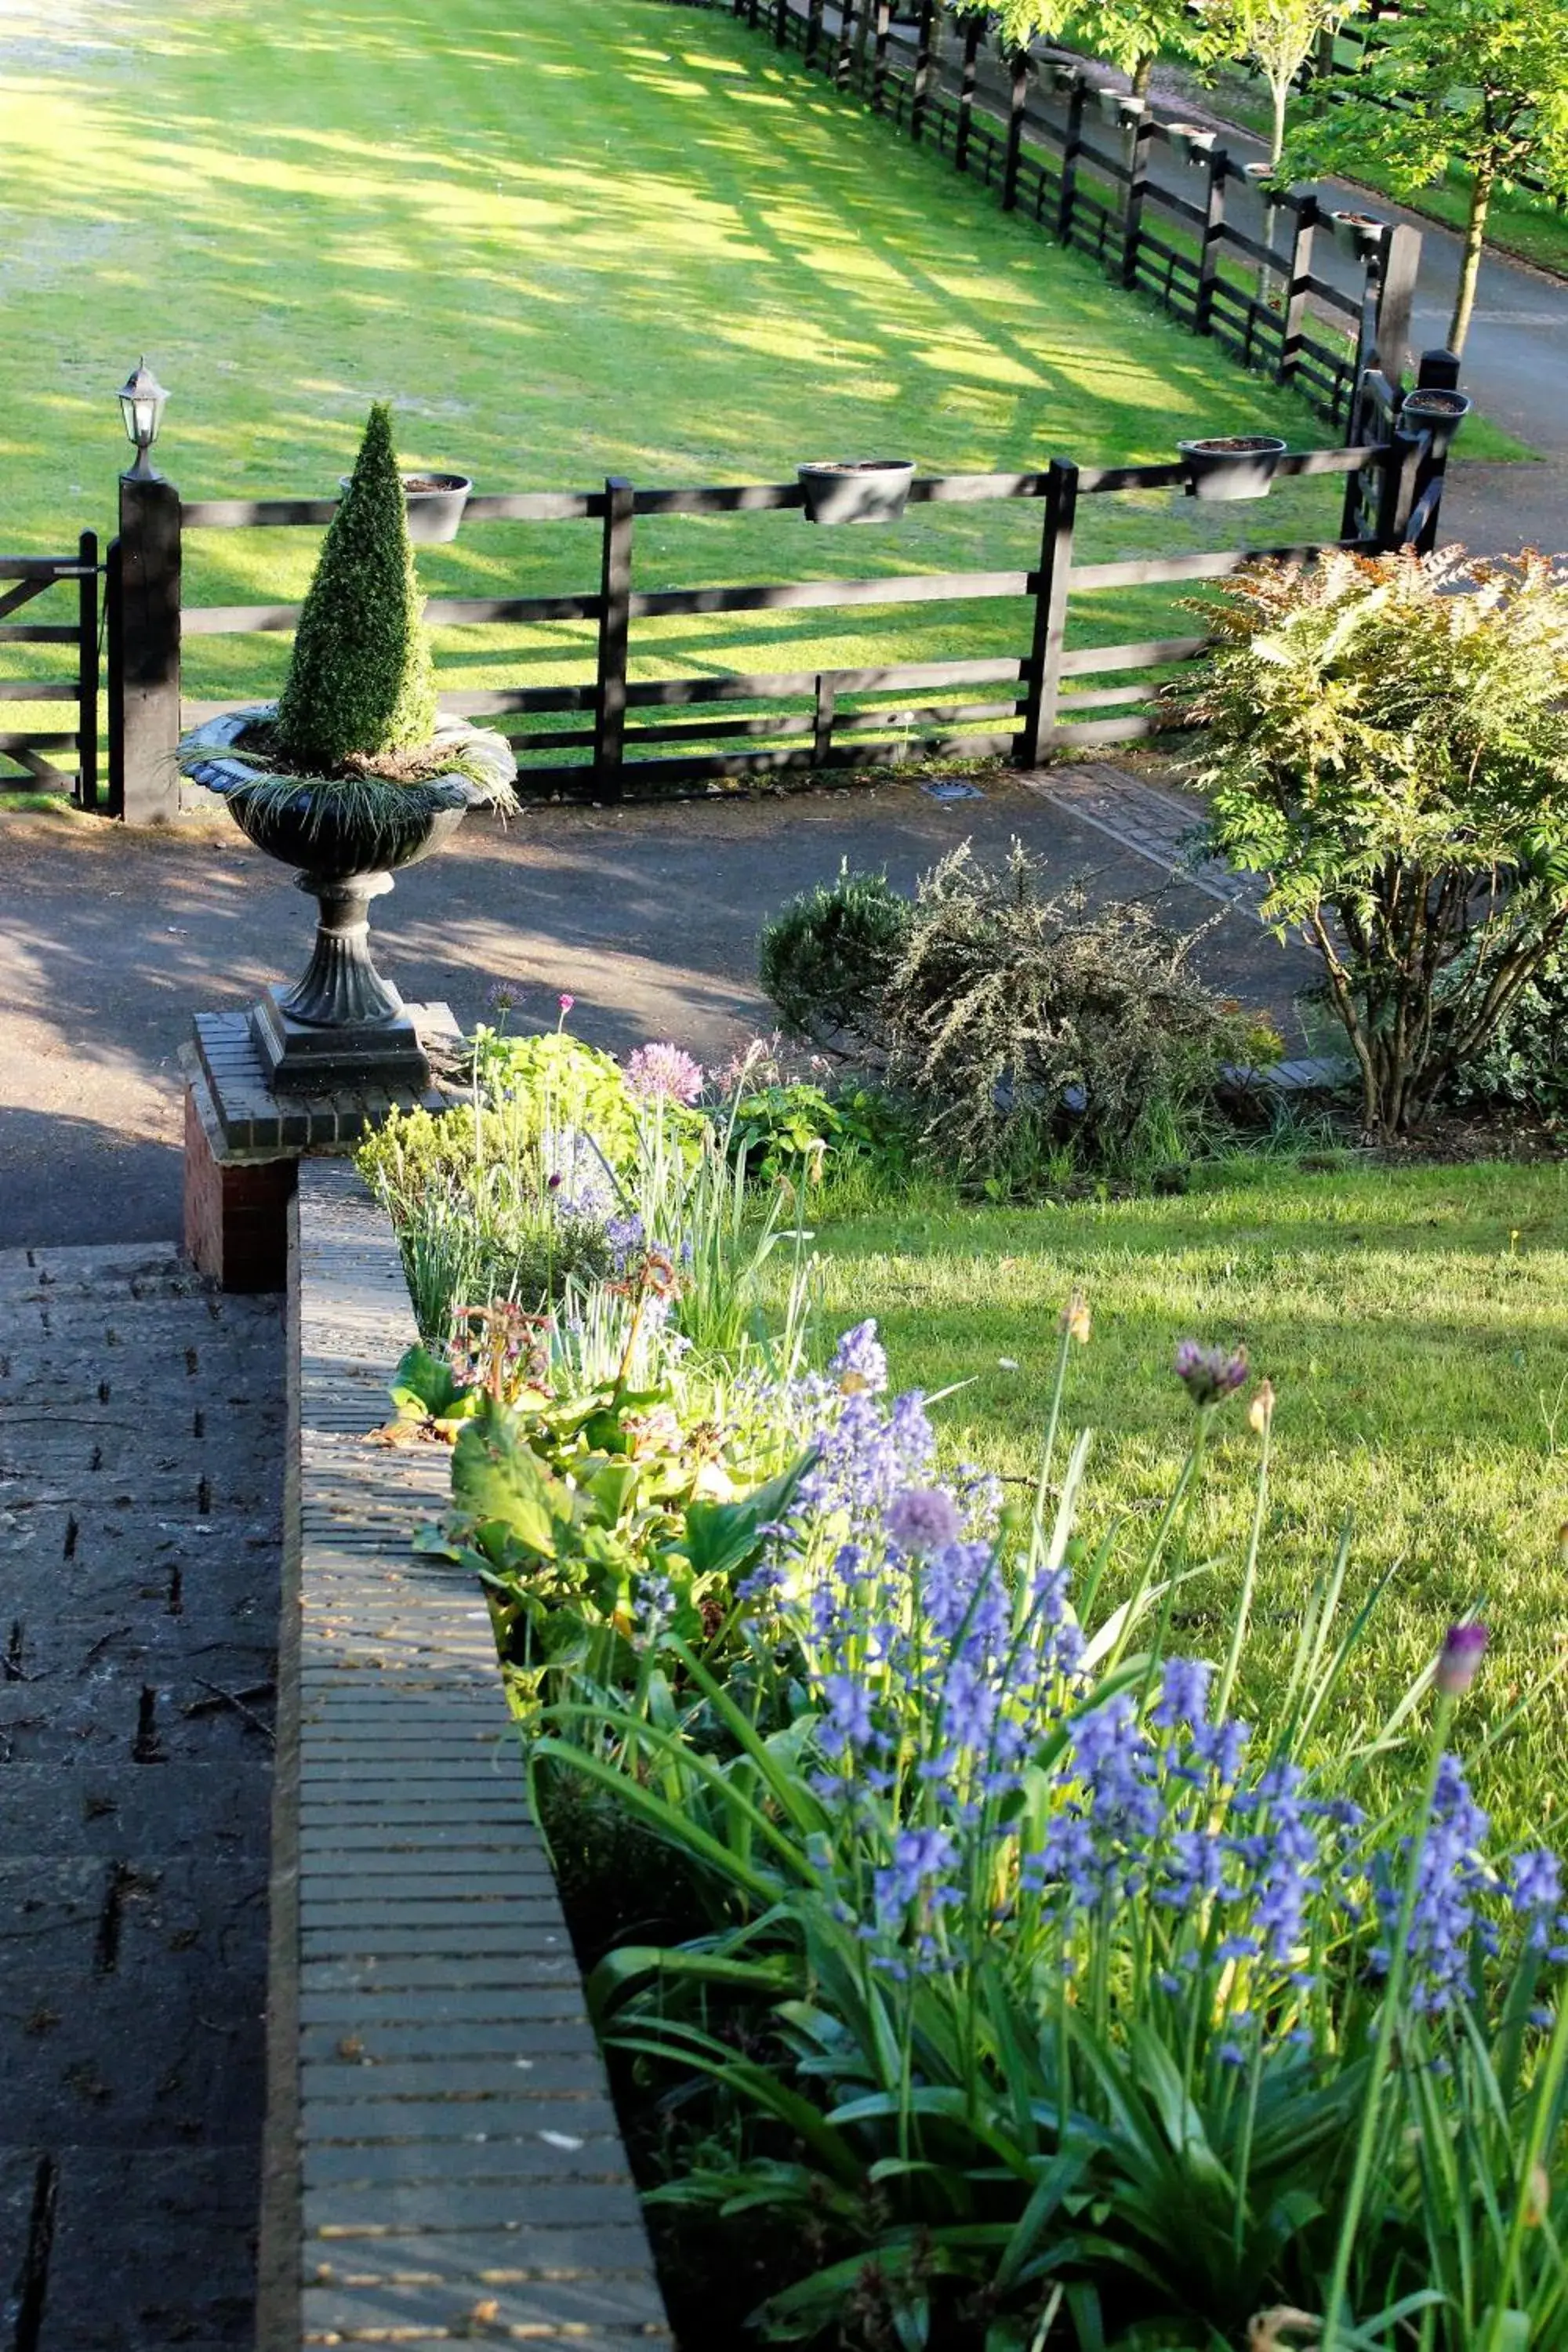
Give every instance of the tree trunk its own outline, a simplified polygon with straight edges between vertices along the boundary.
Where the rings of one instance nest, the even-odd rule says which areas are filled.
[[[1271,84],[1272,116],[1271,122],[1269,161],[1270,167],[1278,167],[1281,157],[1285,140],[1286,118],[1291,85],[1288,78]]]
[[[1473,311],[1479,269],[1483,254],[1486,225],[1496,177],[1495,167],[1489,163],[1476,166],[1459,276],[1448,335],[1448,348],[1456,353],[1462,353]]]
[[[1132,96],[1146,97],[1149,90],[1152,70],[1157,58],[1154,51],[1145,51],[1137,58],[1131,79],[1131,89]]]

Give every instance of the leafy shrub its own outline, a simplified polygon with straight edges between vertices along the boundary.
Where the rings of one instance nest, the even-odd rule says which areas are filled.
[[[876,1044],[880,1001],[904,944],[910,918],[910,901],[893,890],[884,875],[850,871],[846,860],[834,885],[818,886],[789,901],[763,930],[759,947],[759,970],[762,985],[793,1032],[820,1043],[835,1043],[850,1036]]]
[[[1462,1108],[1516,1108],[1554,1119],[1568,1110],[1568,959],[1553,953],[1519,991],[1487,1043],[1454,1072],[1446,1089],[1446,1097]]]
[[[373,405],[350,483],[330,525],[301,614],[287,680],[279,705],[273,747],[278,757],[309,773],[329,775],[353,755],[376,756],[428,744],[437,725],[436,685],[407,526],[405,499],[393,440],[390,406]]]
[[[1210,798],[1209,852],[1269,878],[1265,910],[1283,929],[1299,925],[1323,961],[1329,994],[1359,1066],[1366,1127],[1394,1136],[1416,1125],[1442,1091],[1489,1050],[1512,1007],[1568,936],[1568,579],[1533,551],[1502,562],[1466,565],[1456,550],[1438,557],[1329,555],[1309,572],[1264,562],[1229,583],[1218,608],[1205,606],[1220,639],[1212,680],[1196,707],[1209,731],[1196,772]]]
[[[611,1055],[587,1045],[564,1029],[506,1037],[482,1028],[475,1034],[475,1076],[494,1112],[505,1115],[508,1148],[535,1143],[545,1138],[577,1130],[592,1136],[598,1149],[616,1170],[629,1167],[637,1157],[637,1129],[635,1104],[624,1072]]]
[[[1103,1169],[1125,1170],[1187,1156],[1196,1118],[1220,1085],[1226,1066],[1271,1057],[1279,1043],[1195,979],[1184,961],[1191,943],[1164,929],[1136,902],[1091,910],[1079,892],[1043,897],[1039,865],[1016,842],[1002,870],[984,867],[965,844],[921,883],[901,958],[882,999],[891,1079],[908,1088],[924,1116],[927,1142],[967,1177],[1024,1182],[1064,1150]]]
[[[909,1172],[914,1143],[908,1108],[884,1088],[864,1083],[826,1087],[810,1080],[776,1077],[744,1088],[726,1118],[730,1155],[743,1161],[748,1181],[773,1186],[780,1181],[840,1189],[860,1172],[877,1182],[895,1182]]]

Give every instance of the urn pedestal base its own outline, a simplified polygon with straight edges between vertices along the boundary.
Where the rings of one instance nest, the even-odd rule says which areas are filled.
[[[361,1087],[423,1092],[431,1083],[430,1065],[415,1022],[405,1006],[394,1017],[378,1022],[345,1023],[324,1028],[300,1020],[288,1009],[288,991],[274,987],[251,1009],[248,1017],[251,1036],[272,1090],[283,1096],[319,1095]]]

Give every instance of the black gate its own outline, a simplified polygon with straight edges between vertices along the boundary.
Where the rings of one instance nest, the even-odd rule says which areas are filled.
[[[71,647],[68,676],[66,659],[26,655],[17,666],[23,674],[0,677],[0,703],[25,706],[28,724],[14,729],[0,724],[0,793],[58,792],[84,809],[99,808],[100,564],[98,537],[91,531],[82,533],[75,556],[0,557],[0,646]],[[69,724],[56,721],[52,706],[65,706]],[[27,619],[14,617],[27,608]]]

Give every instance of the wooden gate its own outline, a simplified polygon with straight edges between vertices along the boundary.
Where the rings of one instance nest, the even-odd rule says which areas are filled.
[[[0,728],[0,793],[58,792],[87,810],[99,808],[99,541],[95,532],[83,532],[74,556],[0,557],[0,646],[73,648],[69,676],[61,658],[26,653],[16,665],[20,674],[0,678],[0,703],[22,706],[16,715],[26,723]],[[69,724],[62,725],[54,707],[67,706]],[[26,620],[14,617],[27,609]]]

